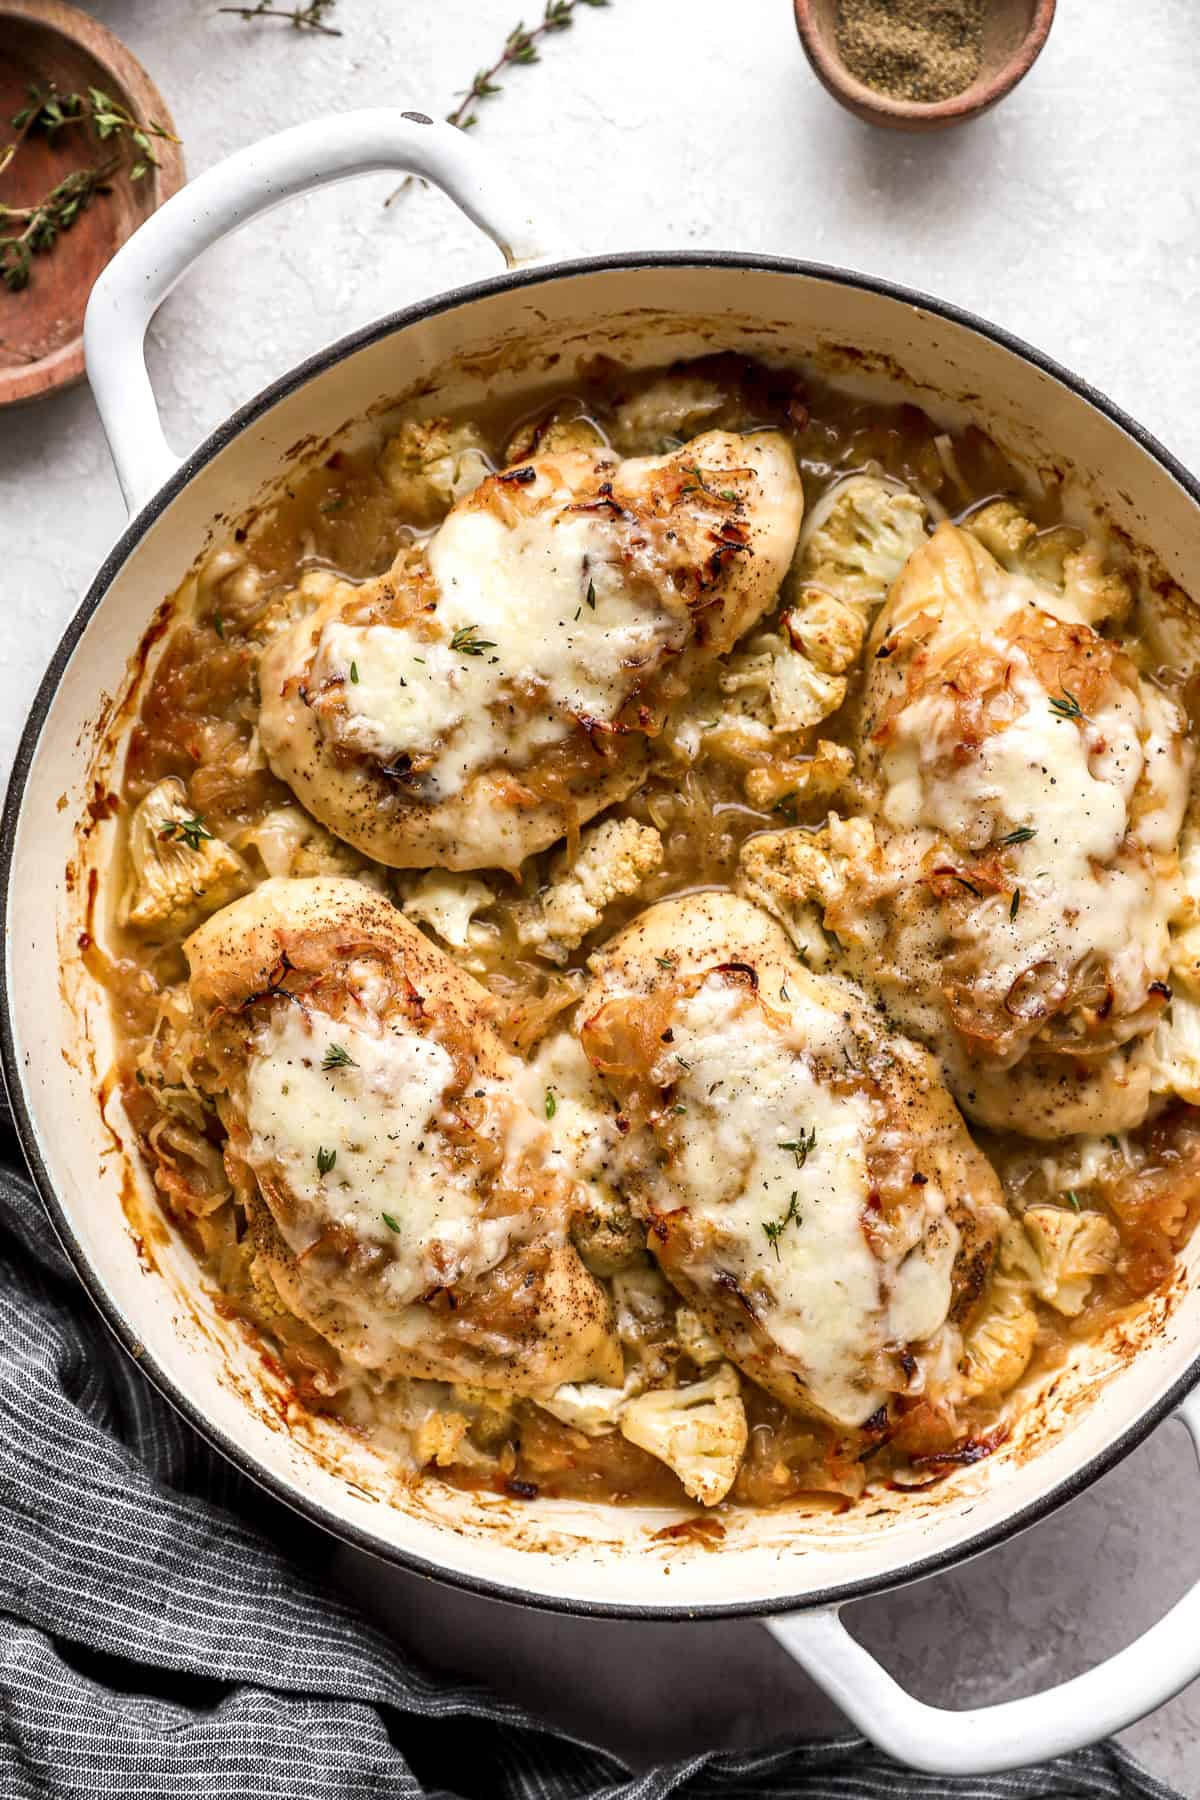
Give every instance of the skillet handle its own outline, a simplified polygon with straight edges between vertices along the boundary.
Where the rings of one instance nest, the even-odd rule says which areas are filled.
[[[493,159],[459,130],[418,113],[379,108],[314,119],[237,152],[193,180],[150,217],[116,254],[95,285],[86,311],[84,337],[87,370],[128,510],[135,514],[179,465],[163,433],[145,362],[145,334],[156,309],[196,259],[221,238],[292,196],[368,171],[391,170],[415,174],[441,188],[500,249],[509,268],[539,256],[538,236],[510,181]]]
[[[1173,1608],[1138,1639],[1096,1668],[1039,1694],[983,1708],[951,1711],[924,1704],[907,1693],[847,1631],[836,1607],[786,1615],[764,1621],[771,1633],[872,1742],[905,1764],[939,1775],[982,1775],[1029,1765],[1082,1747],[1125,1728],[1166,1702],[1200,1674],[1200,1585],[1198,1581]],[[1200,1389],[1185,1398],[1175,1414],[1187,1428],[1200,1458]]]

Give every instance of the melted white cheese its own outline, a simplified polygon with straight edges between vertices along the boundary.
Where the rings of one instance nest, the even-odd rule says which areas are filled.
[[[443,1100],[454,1073],[450,1055],[437,1042],[398,1028],[380,1029],[364,1011],[358,1024],[292,1006],[276,1008],[253,1044],[246,1071],[250,1165],[274,1173],[298,1203],[291,1250],[300,1255],[314,1240],[313,1219],[342,1226],[366,1243],[392,1252],[384,1278],[385,1290],[398,1307],[416,1298],[430,1286],[475,1276],[497,1265],[507,1252],[513,1220],[480,1218],[480,1197],[468,1173],[452,1166],[442,1134]],[[321,1065],[335,1045],[346,1052],[353,1064],[326,1069]],[[333,1150],[337,1158],[323,1175],[317,1162]]]
[[[409,626],[351,625],[332,620],[321,633],[313,668],[314,684],[340,679],[347,714],[338,723],[339,738],[350,748],[385,762],[400,754],[434,754],[429,776],[441,798],[453,796],[479,769],[509,760],[518,766],[539,749],[568,735],[580,718],[612,719],[647,666],[684,641],[686,616],[661,607],[647,583],[630,579],[609,522],[599,515],[569,513],[570,493],[560,501],[510,525],[488,510],[471,508],[452,512],[428,544],[428,562],[440,592],[435,618],[443,636],[433,643]],[[455,635],[488,647],[473,655],[451,647]]]
[[[815,1404],[845,1425],[860,1425],[886,1397],[866,1374],[873,1354],[897,1340],[929,1335],[946,1317],[957,1231],[945,1220],[929,1246],[915,1248],[900,1268],[893,1293],[890,1270],[873,1253],[863,1228],[870,1184],[865,1148],[876,1126],[872,1102],[862,1093],[837,1093],[815,1075],[810,1054],[840,1056],[844,1038],[840,1017],[811,1003],[792,1000],[792,1027],[781,1033],[739,992],[715,976],[676,1010],[671,1065],[662,1071],[675,1085],[679,1150],[670,1172],[691,1212],[718,1234],[714,1252],[742,1286],[757,1277],[774,1298],[763,1322],[783,1353],[796,1361]],[[806,1155],[793,1146],[815,1131],[815,1142]],[[926,1203],[941,1206],[936,1193]]]

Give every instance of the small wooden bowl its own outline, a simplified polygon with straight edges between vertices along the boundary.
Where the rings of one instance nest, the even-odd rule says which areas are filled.
[[[797,28],[808,60],[827,91],[847,109],[868,123],[909,132],[933,131],[977,117],[1000,101],[1028,72],[1043,47],[1054,18],[1056,0],[989,0],[984,10],[980,68],[975,80],[963,91],[945,100],[927,103],[893,99],[864,84],[846,68],[837,41],[838,0],[793,0]]]
[[[0,284],[0,406],[31,399],[81,380],[84,370],[82,322],[91,286],[119,246],[185,179],[182,151],[168,140],[151,139],[160,164],[135,184],[122,169],[114,175],[110,193],[97,196],[47,254],[34,255],[29,285],[14,294]],[[174,125],[160,94],[137,60],[108,29],[62,0],[0,0],[0,149],[15,136],[8,121],[27,101],[30,83],[53,84],[64,94],[95,86],[143,120],[153,119],[174,133]],[[108,156],[116,141],[98,142],[88,125],[66,127],[49,140],[42,134],[24,139],[14,160],[0,177],[0,197],[10,205],[33,205],[69,172]]]

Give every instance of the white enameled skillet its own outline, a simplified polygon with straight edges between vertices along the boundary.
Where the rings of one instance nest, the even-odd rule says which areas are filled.
[[[112,826],[102,796],[116,773],[142,664],[129,663],[161,603],[226,521],[269,492],[290,462],[385,400],[415,395],[448,410],[568,383],[578,359],[604,352],[646,366],[722,347],[832,370],[882,399],[904,394],[949,423],[973,419],[1025,465],[1067,476],[1070,494],[1102,500],[1114,524],[1184,588],[1200,564],[1200,487],[1165,451],[1100,395],[1007,334],[927,297],[835,268],[736,255],[666,253],[551,262],[509,183],[464,135],[416,115],[378,109],[306,124],[233,156],[173,197],[118,254],[93,293],[86,326],[87,367],[131,516],[52,660],[22,742],[4,813],[1,875],[6,924],[2,1021],[4,1070],[23,1146],[52,1219],[96,1305],[154,1383],[245,1472],[333,1533],[387,1560],[484,1594],[532,1606],[640,1620],[757,1615],[869,1736],[904,1760],[935,1771],[988,1771],[1025,1763],[1093,1740],[1156,1707],[1200,1672],[1200,1585],[1136,1643],[1089,1673],[1042,1695],[962,1714],[935,1710],[906,1695],[840,1623],[844,1602],[934,1574],[1029,1526],[1100,1477],[1173,1410],[1200,1443],[1200,1277],[1190,1254],[1173,1289],[1137,1326],[1088,1345],[1027,1410],[1003,1450],[930,1491],[888,1494],[841,1515],[735,1514],[717,1550],[658,1513],[467,1495],[423,1483],[415,1494],[397,1491],[382,1460],[329,1427],[286,1420],[270,1371],[204,1294],[186,1253],[155,1219],[120,1107],[103,1083],[112,1035],[103,998],[79,957],[80,934],[103,929],[103,871]],[[413,171],[443,188],[503,251],[508,272],[388,317],[325,350],[267,388],[181,463],[165,444],[143,359],[143,336],[156,307],[201,251],[269,206],[315,186],[384,167]]]

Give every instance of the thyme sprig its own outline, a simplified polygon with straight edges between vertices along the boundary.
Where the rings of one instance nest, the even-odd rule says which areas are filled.
[[[97,167],[77,170],[64,177],[39,201],[29,207],[16,207],[0,202],[0,226],[23,221],[21,231],[0,235],[0,277],[11,294],[26,288],[30,280],[33,255],[50,252],[62,232],[70,228],[96,195],[107,192],[111,178],[119,166],[119,159],[114,158]]]
[[[494,641],[484,640],[475,636],[478,627],[472,624],[458,627],[451,637],[450,646],[453,651],[470,656],[482,656],[486,651],[496,647]]]
[[[802,1132],[799,1138],[780,1142],[779,1148],[794,1153],[797,1169],[803,1169],[811,1152],[816,1148],[816,1132],[814,1126],[806,1134]]]
[[[11,294],[29,286],[33,257],[51,251],[62,232],[69,229],[97,196],[106,193],[123,160],[113,140],[127,139],[135,151],[128,172],[131,181],[140,181],[158,161],[152,140],[180,141],[158,120],[143,120],[99,88],[90,86],[83,92],[61,93],[54,84],[29,84],[26,103],[9,119],[17,138],[0,150],[0,175],[11,165],[23,142],[34,134],[53,140],[68,127],[89,126],[97,139],[118,151],[96,164],[71,171],[31,206],[12,206],[0,201],[0,279]]]
[[[214,835],[206,826],[202,815],[198,814],[185,820],[169,819],[159,830],[159,837],[164,840],[182,840],[189,850],[198,852],[203,841],[212,840]]]
[[[1058,718],[1070,721],[1087,721],[1088,717],[1083,711],[1078,700],[1070,691],[1063,687],[1061,696],[1050,696],[1049,701],[1050,708]]]
[[[65,128],[89,123],[101,142],[126,135],[139,152],[129,170],[130,180],[137,182],[159,163],[151,139],[178,143],[179,139],[157,120],[141,120],[126,107],[99,88],[90,85],[85,92],[60,93],[54,84],[33,83],[27,87],[28,103],[12,116],[11,123],[19,139],[37,133],[52,139]]]
[[[478,123],[475,106],[502,93],[501,74],[507,69],[529,65],[540,61],[539,42],[547,36],[570,28],[576,8],[581,5],[594,9],[607,7],[610,0],[546,0],[543,16],[539,23],[526,29],[522,20],[508,33],[501,52],[489,66],[476,72],[469,87],[463,91],[457,105],[445,116],[446,122],[463,130],[471,129]],[[388,207],[415,180],[408,175],[388,197],[384,204]]]
[[[762,1222],[762,1229],[778,1260],[780,1260],[779,1239],[789,1225],[801,1223],[801,1216],[798,1205],[798,1191],[793,1191],[790,1196],[788,1206],[777,1220]]]
[[[355,1061],[341,1044],[334,1043],[329,1045],[324,1054],[321,1066],[323,1071],[328,1072],[341,1068],[358,1066]]]
[[[282,20],[298,30],[306,30],[335,37],[343,36],[340,29],[327,22],[336,4],[336,0],[309,0],[303,5],[297,4],[294,8],[279,7],[269,4],[267,0],[258,0],[254,5],[224,5],[217,8],[218,13],[235,15],[248,22],[261,18]]]

